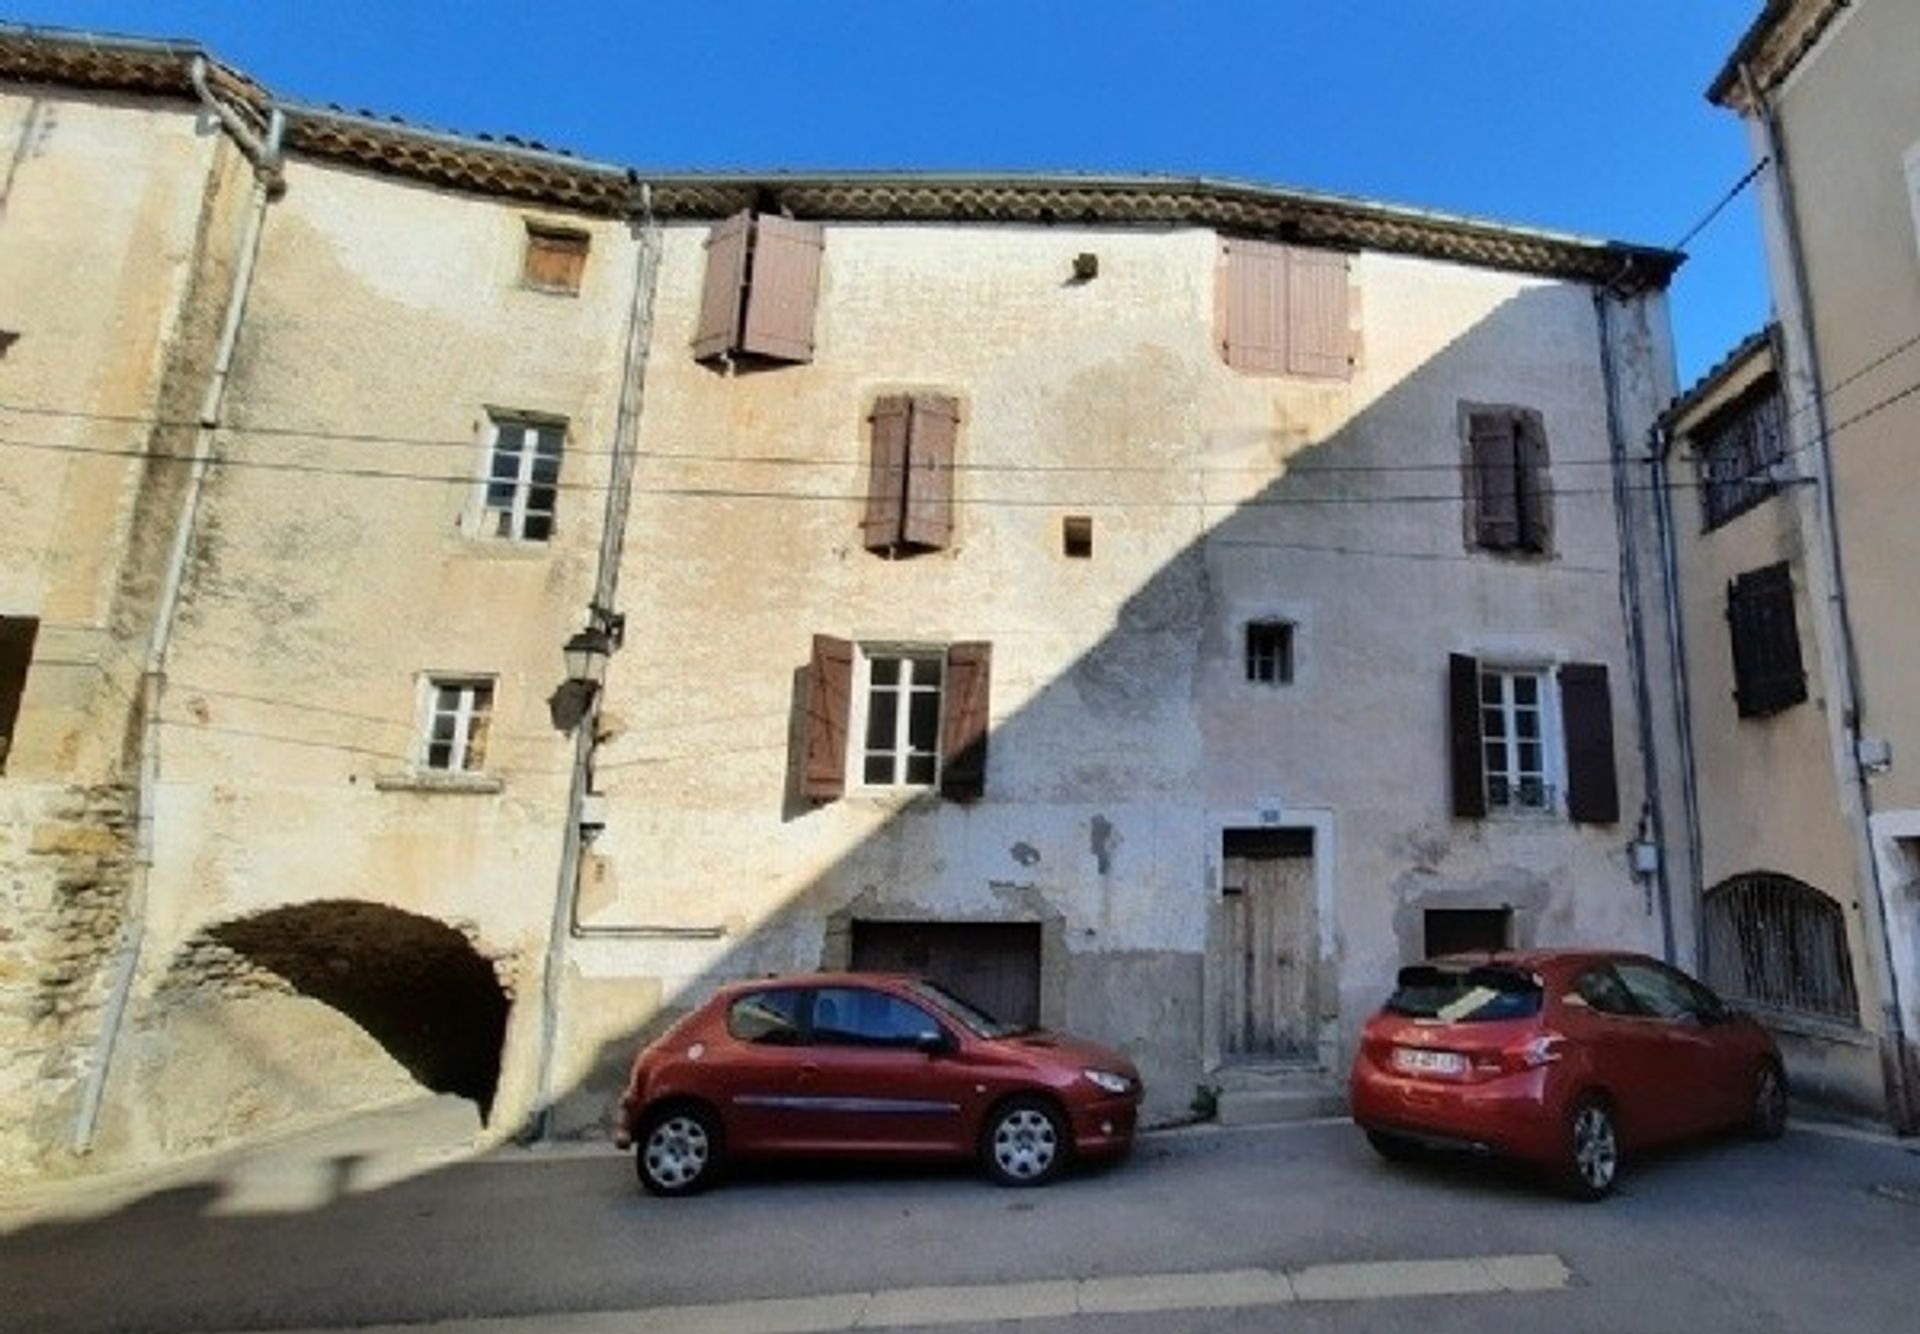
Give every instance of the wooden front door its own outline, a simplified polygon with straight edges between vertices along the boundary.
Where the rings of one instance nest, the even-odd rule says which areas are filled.
[[[1230,831],[1227,836],[1222,883],[1222,1051],[1229,1058],[1263,1059],[1313,1056],[1317,1050],[1314,995],[1317,960],[1314,866],[1310,841],[1290,831]]]

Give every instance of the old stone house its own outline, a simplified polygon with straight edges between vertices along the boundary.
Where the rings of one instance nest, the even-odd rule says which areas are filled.
[[[286,103],[193,47],[0,29],[0,120],[14,149],[0,226],[10,342],[0,362],[0,695],[11,745],[0,784],[7,1156],[16,1163],[76,1143],[131,1157],[190,1146],[424,1085],[471,1095],[501,1126],[594,1124],[635,1040],[725,976],[845,964],[926,969],[1011,1015],[1089,1032],[1135,1053],[1162,1115],[1226,1072],[1337,1071],[1401,961],[1460,945],[1595,941],[1686,953],[1685,848],[1668,837],[1679,780],[1652,550],[1657,509],[1635,450],[1674,391],[1663,294],[1676,254],[1233,181],[1145,177],[650,176],[529,146]]]
[[[1904,588],[1920,560],[1920,535],[1905,513],[1916,482],[1920,400],[1913,397],[1920,333],[1920,93],[1909,56],[1920,39],[1920,11],[1888,0],[1775,0],[1765,6],[1712,85],[1708,96],[1746,121],[1757,171],[1775,319],[1673,405],[1665,420],[1675,592],[1685,667],[1688,837],[1697,844],[1704,969],[1716,985],[1766,1016],[1781,1036],[1794,1082],[1803,1092],[1909,1129],[1920,1129],[1920,709],[1920,646]]]

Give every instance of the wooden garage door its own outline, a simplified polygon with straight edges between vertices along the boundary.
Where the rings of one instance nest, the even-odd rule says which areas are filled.
[[[851,958],[855,970],[908,972],[929,978],[995,1017],[1010,1023],[1037,1025],[1039,1021],[1040,967],[1040,928],[1038,923],[965,923],[857,921],[853,924]]]

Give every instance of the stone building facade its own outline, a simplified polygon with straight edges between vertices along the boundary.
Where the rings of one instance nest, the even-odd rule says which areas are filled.
[[[723,977],[842,965],[922,968],[1017,1016],[1118,1042],[1138,1057],[1160,1116],[1232,1065],[1338,1070],[1398,965],[1438,947],[1587,941],[1685,953],[1690,929],[1671,901],[1674,768],[1665,637],[1643,623],[1655,509],[1628,453],[1674,390],[1663,294],[1674,254],[1233,182],[1081,178],[649,177],[552,153],[280,103],[197,48],[0,32],[1,112],[17,147],[0,264],[88,278],[30,289],[0,368],[0,504],[10,505],[0,618],[37,624],[0,796],[9,936],[7,1105],[36,1109],[5,1144],[14,1163],[81,1141],[126,1158],[181,1150],[426,1085],[472,1096],[499,1127],[595,1125],[635,1043]],[[562,646],[593,651],[605,682],[568,672]]]

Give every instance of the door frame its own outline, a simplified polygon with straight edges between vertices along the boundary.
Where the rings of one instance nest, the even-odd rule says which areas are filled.
[[[1218,1069],[1225,1062],[1221,1015],[1224,986],[1219,907],[1223,892],[1226,836],[1229,830],[1303,831],[1311,833],[1317,985],[1312,989],[1320,1013],[1312,1019],[1318,1066],[1329,1071],[1339,1066],[1339,996],[1334,909],[1336,878],[1334,812],[1327,807],[1293,807],[1277,803],[1254,808],[1209,811],[1203,882],[1206,898],[1207,944],[1203,992],[1202,1061],[1208,1073]]]

